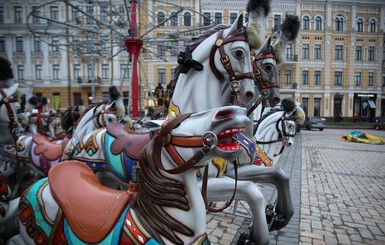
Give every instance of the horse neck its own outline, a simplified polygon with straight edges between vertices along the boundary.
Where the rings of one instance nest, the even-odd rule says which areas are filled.
[[[91,109],[83,116],[77,125],[73,134],[74,136],[81,137],[86,135],[97,128],[95,125],[94,120],[96,120],[94,116],[94,111],[95,110]]]
[[[209,60],[202,63],[205,68],[201,71],[196,71],[191,69],[185,74],[180,74],[178,81],[173,94],[172,101],[179,109],[181,114],[206,110],[219,107],[224,106],[222,91],[223,89],[221,83],[211,70],[209,64]]]
[[[142,215],[145,226],[149,227],[149,231],[153,231],[153,237],[160,233],[161,239],[166,240],[164,233],[173,233],[183,240],[184,244],[190,244],[198,237],[206,232],[206,212],[202,196],[196,178],[196,172],[193,170],[188,170],[180,174],[172,175],[160,170],[152,160],[152,150],[153,142],[150,142],[143,151],[142,155],[148,156],[140,159],[141,172],[140,185],[147,187],[140,190],[137,200],[138,205],[135,206],[135,210]],[[163,166],[167,169],[175,168],[177,165],[170,158],[166,151],[162,150],[161,157]],[[157,212],[157,215],[149,215],[153,212]],[[182,235],[190,232],[188,230],[192,232],[190,235]],[[173,242],[168,240],[167,244],[173,244]]]
[[[261,144],[263,143],[258,144],[258,141],[262,142],[275,141],[278,139],[279,133],[276,126],[277,121],[281,118],[281,112],[274,112],[274,113],[270,115],[261,122],[255,134],[255,137],[258,145],[266,154],[271,160],[276,150],[276,147],[279,142],[275,142],[266,144]]]

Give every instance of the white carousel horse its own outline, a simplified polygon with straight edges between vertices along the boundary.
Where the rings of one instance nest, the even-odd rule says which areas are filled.
[[[4,164],[0,164],[0,238],[6,239],[17,231],[17,227],[15,224],[14,220],[17,216],[18,212],[17,208],[19,199],[14,197],[12,190],[8,182],[7,177],[15,173],[15,169],[6,163]],[[7,88],[0,88],[0,145],[1,149],[5,144],[14,144],[18,137],[18,123],[16,110],[19,105],[17,99],[13,97],[18,87],[18,83],[16,83]],[[3,153],[0,157],[4,157]],[[0,243],[4,241],[0,239]]]
[[[10,239],[9,244],[116,244],[120,243],[133,244],[210,244],[206,232],[206,210],[197,180],[195,169],[204,167],[210,157],[220,157],[229,161],[233,161],[242,149],[232,138],[233,134],[243,131],[250,120],[246,115],[246,109],[234,105],[191,114],[186,114],[166,122],[163,128],[145,147],[141,155],[139,167],[140,177],[136,176],[127,191],[120,191],[108,188],[100,184],[92,171],[84,163],[74,160],[62,162],[51,169],[48,177],[39,181],[30,187],[20,200],[20,234]]]
[[[275,176],[277,170],[264,170],[262,174],[258,172],[260,166],[250,165],[253,162],[255,150],[252,129],[252,124],[239,140],[241,144],[245,145],[245,152],[239,157],[240,169],[245,167],[249,170],[251,167],[256,175],[250,178],[247,171],[239,171],[238,178],[243,181],[238,181],[237,191],[235,195],[239,194],[241,197],[237,196],[234,198],[240,198],[248,202],[252,212],[254,228],[251,231],[251,239],[258,243],[268,243],[269,239],[268,227],[264,212],[265,206],[265,201],[261,191],[247,180],[252,180],[258,183],[271,182],[266,180],[266,176],[273,178],[288,178],[280,169],[281,176]],[[234,101],[229,98],[234,97],[241,98],[243,97],[224,89],[219,89],[221,85],[216,85],[218,80],[210,76],[209,72],[201,72],[201,75],[207,76],[207,80],[198,76],[199,72],[189,70],[186,75],[181,74],[175,83],[175,88],[169,110],[169,118],[176,114],[211,108],[218,105],[225,105]],[[207,198],[211,201],[224,201],[230,198],[234,189],[235,183],[235,173],[233,165],[227,165],[226,169],[225,177],[221,178],[210,178],[208,182]],[[298,32],[299,23],[298,18],[290,22],[294,25],[288,25],[287,22],[282,26],[290,26],[289,31],[291,38],[286,37],[288,30],[282,30],[279,34],[273,46],[273,50],[279,54],[284,52],[284,43],[295,38]],[[281,228],[288,223],[293,214],[289,209],[284,221],[274,219],[273,221],[279,224],[271,224],[270,229],[274,229]],[[209,104],[205,94],[205,90],[200,87],[202,83],[206,86],[218,86],[214,93],[214,96],[206,95],[210,99]],[[212,176],[217,176],[221,169],[214,167],[210,167],[209,172]],[[245,99],[241,99],[236,104],[251,107],[250,103],[245,103]],[[199,45],[191,53],[194,60],[201,60],[200,56],[194,56],[195,51]],[[246,186],[243,190],[241,186],[243,182]],[[202,80],[195,80],[195,75]],[[188,80],[183,77],[189,75]],[[191,45],[197,45],[197,42]],[[290,30],[294,30],[292,34]],[[279,181],[274,182],[279,184]],[[213,90],[206,90],[211,92]]]

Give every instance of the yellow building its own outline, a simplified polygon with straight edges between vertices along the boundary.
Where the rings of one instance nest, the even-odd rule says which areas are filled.
[[[136,30],[143,43],[138,64],[139,102],[139,110],[144,114],[149,106],[158,107],[155,89],[159,84],[165,89],[172,76],[177,63],[177,55],[191,42],[191,38],[214,24],[231,24],[241,12],[246,16],[245,9],[247,1],[214,0],[210,1],[193,0],[137,1],[108,0],[102,1],[69,1],[69,5],[61,1],[11,1],[0,0],[0,55],[8,58],[12,61],[15,74],[15,80],[20,83],[26,100],[34,94],[49,98],[51,102],[50,107],[57,109],[64,109],[68,106],[77,105],[83,101],[85,105],[94,100],[108,99],[108,86],[114,85],[120,88],[129,109],[131,105],[132,63],[124,45],[125,40]],[[301,104],[309,116],[317,115],[327,118],[333,118],[337,115],[341,115],[347,120],[374,120],[379,116],[384,116],[385,104],[384,45],[385,6],[382,0],[359,1],[355,0],[273,0],[267,27],[268,32],[273,32],[275,26],[280,24],[287,14],[299,15],[301,22],[301,29],[297,40],[288,44],[286,51],[287,61],[280,68],[281,91],[282,97],[291,97]],[[137,4],[138,14],[134,17],[132,10],[132,3]]]

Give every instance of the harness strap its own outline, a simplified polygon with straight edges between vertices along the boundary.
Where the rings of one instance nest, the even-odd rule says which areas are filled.
[[[217,39],[216,43],[212,47],[210,53],[210,58],[209,63],[212,70],[216,77],[220,80],[224,77],[223,76],[218,70],[215,65],[215,54],[217,50],[219,50],[220,56],[220,60],[223,66],[227,72],[229,76],[230,81],[239,80],[241,80],[247,78],[254,79],[254,76],[252,72],[240,74],[235,74],[234,70],[232,68],[229,57],[226,53],[224,49],[224,45],[231,42],[239,41],[243,41],[247,42],[248,40],[246,36],[244,35],[234,35],[223,39],[223,34],[224,30],[222,30],[217,33]]]
[[[234,190],[232,195],[230,199],[225,203],[223,207],[217,209],[210,206],[207,199],[207,193],[208,173],[208,164],[205,168],[204,175],[203,174],[202,192],[202,196],[204,200],[205,205],[207,210],[211,212],[220,212],[229,207],[232,203],[235,197],[236,192],[237,188],[238,176],[238,159],[237,159],[233,161],[234,167],[235,181]]]

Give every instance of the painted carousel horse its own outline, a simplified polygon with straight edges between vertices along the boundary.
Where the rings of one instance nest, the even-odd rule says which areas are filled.
[[[41,180],[30,187],[21,198],[19,207],[20,217],[20,234],[8,241],[13,244],[158,244],[210,244],[206,231],[206,210],[197,180],[195,170],[205,166],[209,158],[220,157],[229,161],[234,160],[241,150],[238,144],[232,140],[233,134],[245,130],[245,126],[251,122],[246,115],[247,109],[236,106],[228,106],[202,112],[185,114],[166,122],[162,129],[144,148],[141,154],[139,167],[136,172],[141,175],[134,178],[128,190],[120,191],[108,188],[100,184],[92,171],[82,162],[73,160],[60,163],[52,168],[47,178]]]
[[[17,205],[18,207],[19,198],[15,197],[14,190],[8,181],[8,177],[14,174],[19,166],[11,166],[6,163],[2,162],[0,164],[0,243],[3,243],[2,239],[6,239],[10,236],[14,235],[18,228],[14,221],[18,214]],[[19,106],[18,101],[13,95],[15,94],[19,84],[14,84],[7,88],[0,88],[0,145],[0,149],[6,144],[13,144],[17,141],[18,135],[18,123],[16,109]]]
[[[34,135],[38,133],[42,134],[50,138],[55,139],[59,138],[60,134],[58,126],[60,126],[58,123],[58,119],[60,119],[55,110],[52,110],[49,112],[42,113],[42,115],[39,115],[39,113],[37,109],[32,109],[29,113],[29,119],[28,126],[29,132],[33,135]]]
[[[251,108],[253,107],[250,102],[242,97],[242,89],[239,89],[240,86],[230,86],[234,90],[219,89],[225,81],[206,75],[209,71],[201,72],[186,69],[186,74],[181,73],[173,82],[174,89],[172,99],[170,102],[169,117],[191,111],[195,111],[212,108],[212,106],[223,105],[230,103]],[[246,183],[247,187],[241,189],[238,182],[237,194],[241,193],[243,200],[247,201],[252,209],[253,221],[254,226],[251,232],[251,239],[259,243],[268,243],[269,239],[268,228],[265,214],[260,211],[265,209],[266,205],[262,194],[259,189],[249,184],[250,179],[258,183],[266,183],[266,173],[269,177],[279,179],[288,177],[284,175],[276,177],[276,170],[267,170],[262,173],[257,172],[260,167],[252,164],[255,152],[255,145],[252,124],[250,124],[246,131],[239,139],[241,144],[245,146],[244,154],[239,157],[240,169],[244,167],[248,169],[252,168],[255,175],[251,179],[246,171],[239,171],[238,178]],[[208,182],[207,198],[212,201],[223,201],[231,197],[236,181],[234,166],[228,165],[224,168],[226,171],[224,178],[210,178]],[[282,26],[287,28],[276,33],[276,39],[272,45],[274,52],[278,55],[284,52],[285,45],[288,40],[292,40],[298,35],[299,22],[297,17],[292,19],[287,19]],[[193,61],[201,62],[203,54],[195,51],[200,47],[198,40],[207,45],[206,40],[197,39],[190,47],[191,56]],[[285,226],[290,220],[293,214],[292,210],[284,215],[285,219],[273,220],[274,223],[270,225],[270,229],[279,229]],[[208,104],[204,94],[205,90],[200,87],[202,82],[206,83],[202,86],[218,86],[215,92],[219,93],[217,96],[207,95],[210,100]],[[210,176],[218,176],[218,168],[212,166],[209,171]],[[250,10],[250,16],[256,15],[264,11],[258,11]],[[253,43],[250,43],[251,48],[258,49],[259,47]],[[249,43],[253,32],[249,30]],[[203,75],[207,76],[211,79],[204,80]],[[198,65],[193,62],[189,62],[193,64],[192,68]],[[254,91],[254,96],[259,92]],[[252,22],[252,24],[258,24],[258,22]],[[196,81],[195,76],[200,79]],[[210,67],[207,64],[203,67]],[[249,28],[253,26],[249,24]],[[279,184],[279,181],[274,182]],[[228,74],[224,72],[221,74]]]

